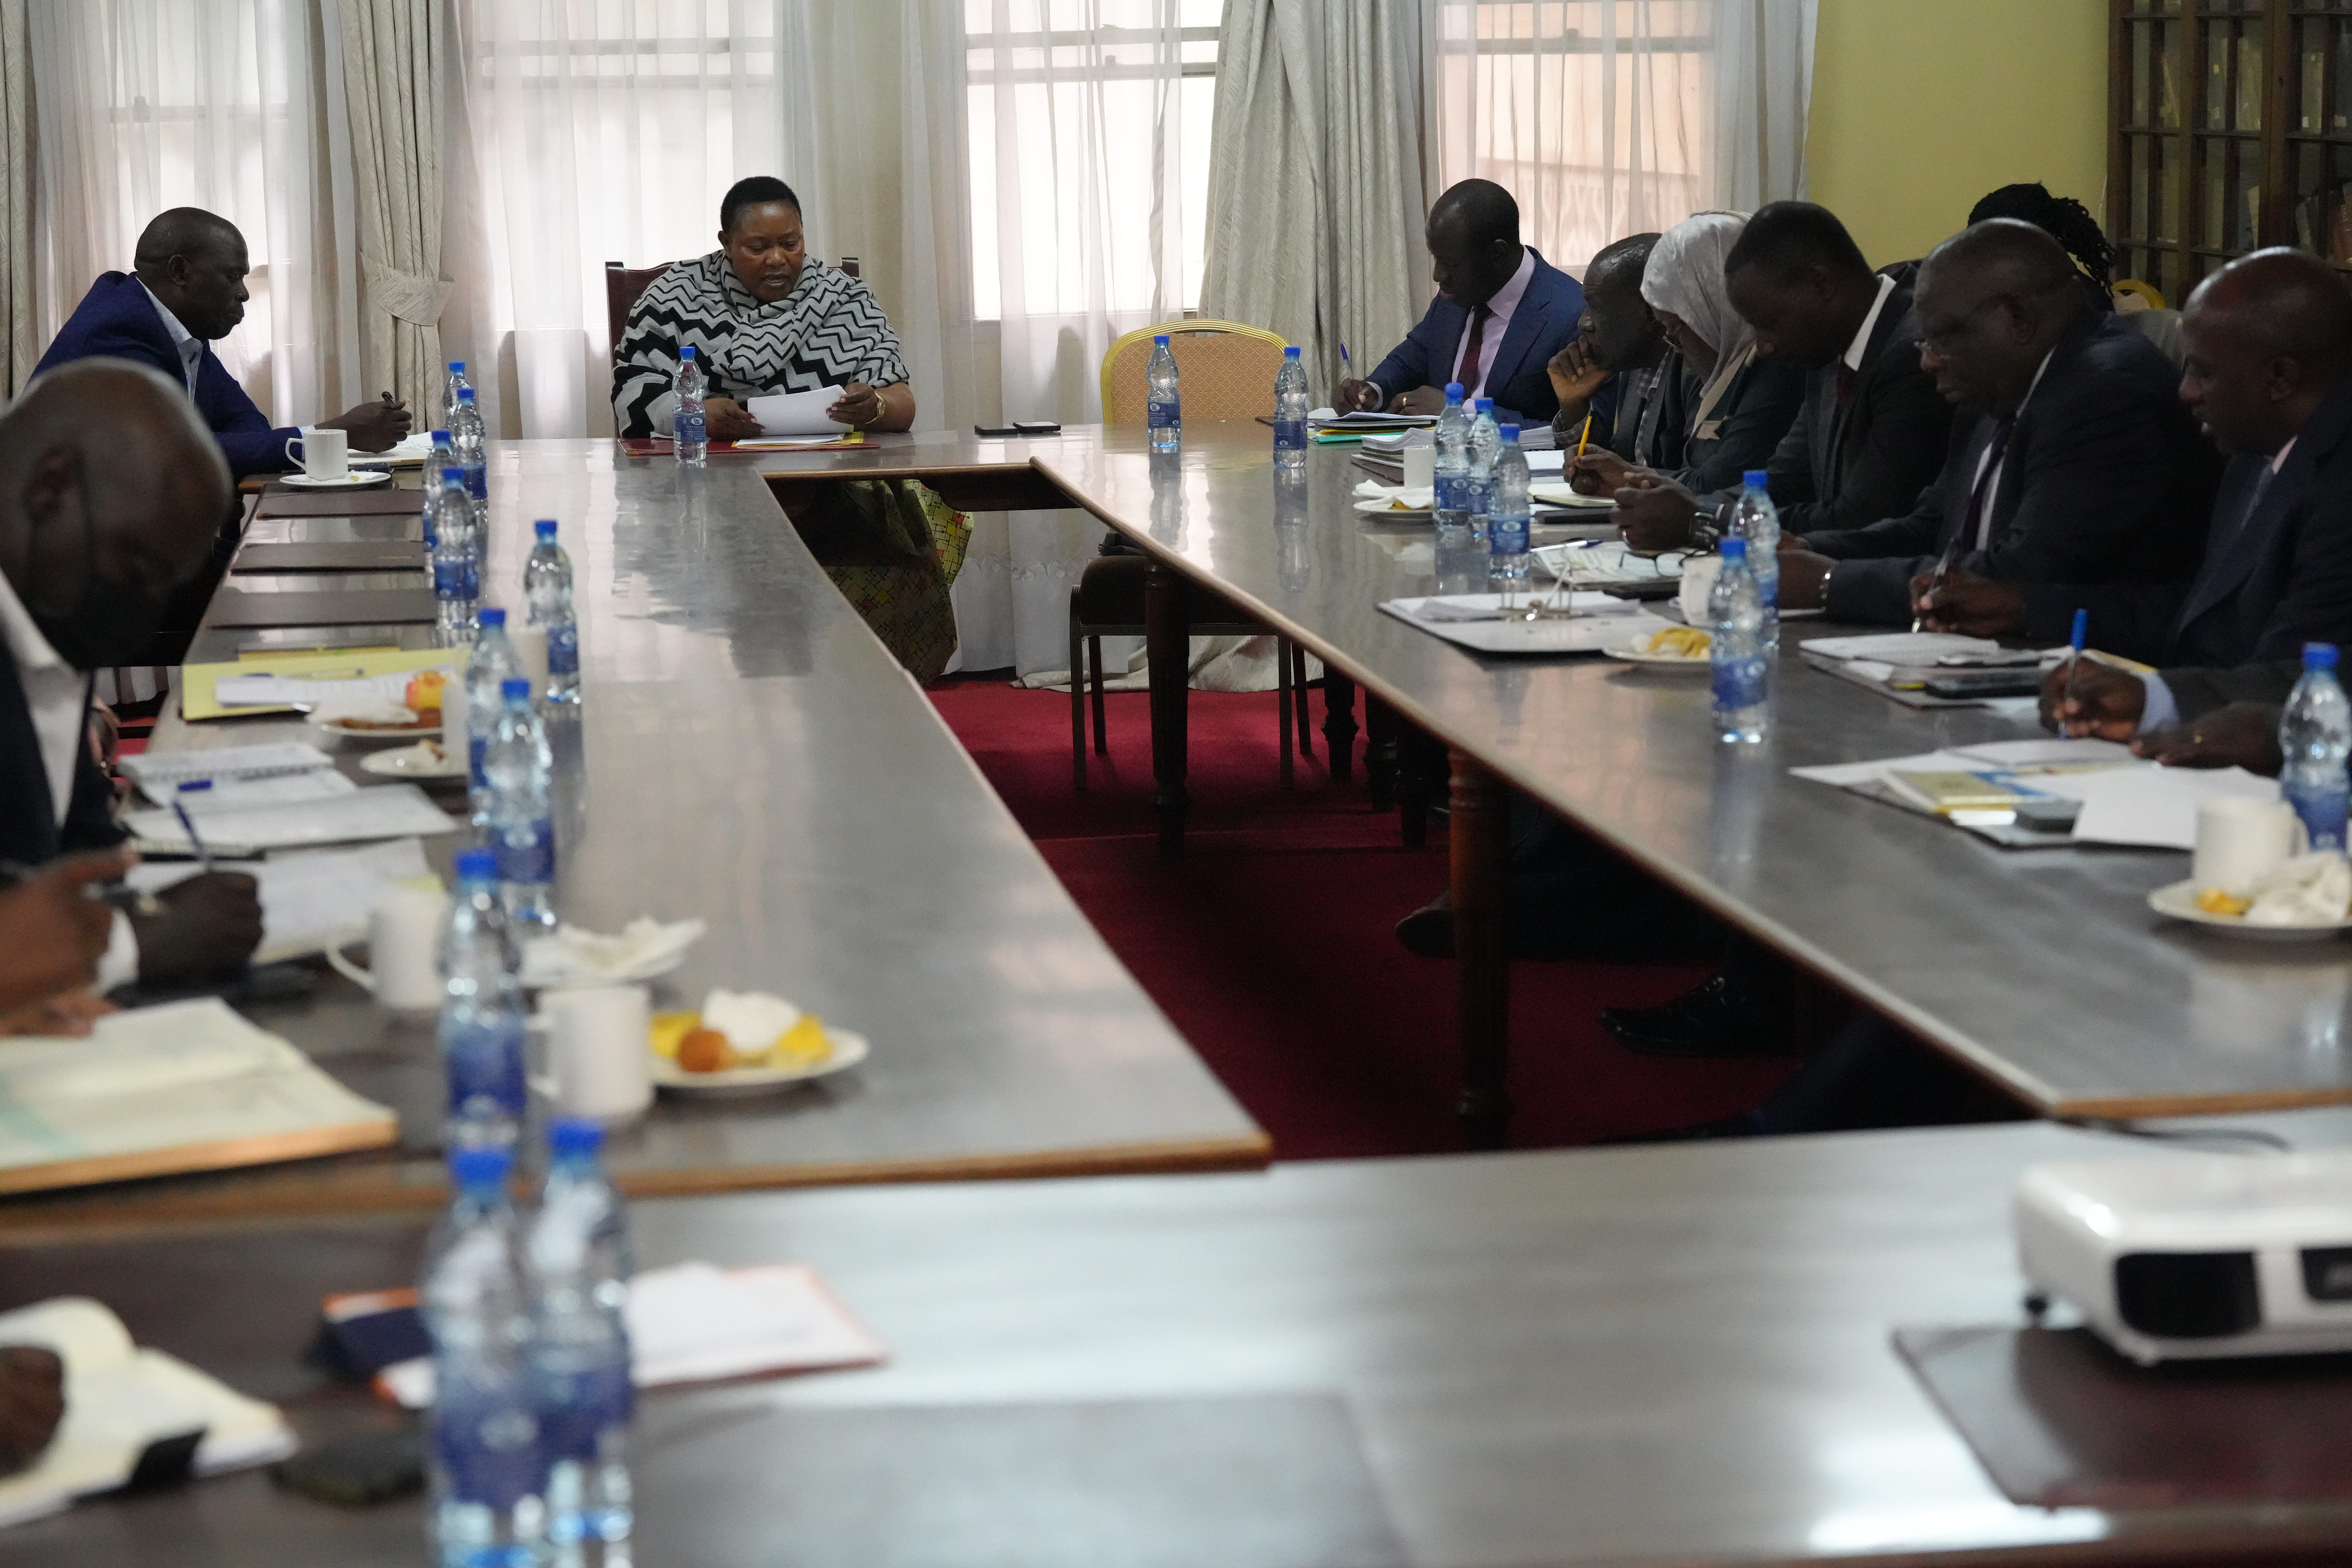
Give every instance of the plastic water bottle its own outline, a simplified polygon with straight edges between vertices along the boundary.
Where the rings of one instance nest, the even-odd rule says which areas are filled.
[[[2336,674],[2339,653],[2336,645],[2314,642],[2304,646],[2304,673],[2290,694],[2280,722],[2279,742],[2283,758],[2281,791],[2305,826],[2311,851],[2343,850],[2347,847],[2347,752],[2352,752],[2352,709]]]
[[[495,729],[486,747],[484,767],[488,787],[488,837],[506,911],[518,942],[555,927],[551,898],[555,849],[552,818],[552,752],[530,697],[529,680],[519,675],[503,681]]]
[[[426,530],[432,540],[428,554],[436,602],[436,630],[449,641],[463,641],[474,635],[479,583],[475,550],[476,525],[461,468],[452,464],[440,468],[440,485],[435,494]]]
[[[477,1144],[508,1148],[515,1142],[527,1106],[524,1053],[525,1005],[517,973],[518,957],[499,891],[497,858],[488,848],[461,850],[455,859],[457,886],[442,935],[439,960],[445,989],[438,1032],[449,1088],[446,1139],[453,1149]]]
[[[446,373],[440,393],[437,412],[438,424],[448,425],[458,402],[458,392],[471,388],[472,384],[467,375],[465,361],[448,361],[446,364]]]
[[[436,429],[430,432],[431,454],[422,472],[424,479],[422,510],[424,529],[429,558],[430,542],[435,535],[434,510],[439,495],[439,477],[444,469],[454,463],[449,435],[446,429]]]
[[[1767,647],[1777,649],[1779,638],[1777,604],[1779,544],[1781,532],[1777,510],[1768,492],[1769,474],[1764,470],[1746,470],[1743,475],[1743,489],[1733,508],[1730,533],[1748,542],[1750,570],[1756,579],[1764,611]]]
[[[478,562],[486,562],[488,553],[487,443],[486,427],[476,405],[475,390],[468,386],[458,389],[457,407],[452,411],[449,428],[453,460],[463,469],[467,490],[473,502],[477,533],[476,551]]]
[[[693,345],[688,344],[679,348],[680,362],[675,384],[677,404],[674,417],[674,453],[677,462],[696,468],[707,466],[708,437],[705,401],[708,383]]]
[[[1434,526],[1439,543],[1455,543],[1467,537],[1470,514],[1470,415],[1463,406],[1464,388],[1457,381],[1445,386],[1446,405],[1433,430]]]
[[[1167,334],[1157,334],[1147,369],[1149,443],[1153,450],[1175,450],[1181,446],[1181,405],[1178,367]]]
[[[439,1568],[513,1568],[546,1562],[545,1460],[541,1450],[531,1359],[534,1325],[518,1243],[517,1222],[506,1192],[512,1156],[502,1147],[456,1148],[449,1162],[457,1193],[428,1241],[419,1288],[420,1310],[434,1346],[436,1393],[430,1420],[431,1536]]]
[[[1277,468],[1302,468],[1307,461],[1308,395],[1307,384],[1297,346],[1286,347],[1284,361],[1275,381],[1274,463]]]
[[[1712,711],[1720,739],[1727,742],[1755,743],[1763,741],[1769,721],[1769,666],[1763,639],[1764,614],[1758,587],[1748,563],[1749,546],[1747,540],[1733,538],[1720,542],[1722,566],[1709,598]]]
[[[1472,538],[1482,545],[1487,542],[1494,466],[1501,447],[1500,427],[1494,416],[1492,398],[1477,398],[1469,433],[1469,525]]]
[[[486,768],[487,749],[503,705],[504,682],[525,675],[520,659],[506,632],[507,610],[486,606],[478,612],[478,628],[465,675],[471,823],[478,832],[487,830],[489,817],[489,783]]]
[[[1498,426],[1499,449],[1492,468],[1488,529],[1491,583],[1504,610],[1513,609],[1528,574],[1531,527],[1528,466],[1519,445],[1519,426],[1512,424]]]
[[[572,703],[579,701],[578,640],[571,563],[557,539],[558,522],[542,519],[534,524],[537,542],[526,563],[524,587],[529,624],[546,627],[548,677],[543,698],[547,702]]]
[[[598,1163],[604,1130],[593,1121],[567,1119],[550,1128],[551,1161],[539,1208],[525,1234],[524,1258],[535,1306],[534,1364],[542,1447],[548,1462],[548,1533],[559,1563],[588,1563],[587,1551],[601,1547],[608,1563],[621,1560],[611,1549],[629,1542],[634,1518],[626,1439],[635,1400],[625,1310],[632,1267],[623,1203]]]

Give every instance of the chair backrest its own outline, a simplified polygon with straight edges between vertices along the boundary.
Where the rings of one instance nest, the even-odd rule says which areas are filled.
[[[644,268],[631,269],[616,260],[604,263],[608,309],[609,341],[614,363],[619,363],[619,353],[628,314],[639,298],[674,263],[665,263]]]
[[[2149,309],[2121,313],[2121,319],[2137,330],[2168,356],[2178,369],[2184,367],[2188,351],[2181,327],[2181,311],[2170,309]]]
[[[1201,319],[1157,323],[1123,335],[1106,350],[1100,372],[1104,423],[1138,426],[1146,420],[1147,394],[1146,371],[1156,334],[1168,333],[1181,379],[1183,412],[1187,419],[1206,421],[1270,417],[1274,411],[1273,384],[1284,355],[1285,340],[1263,329],[1232,321]]]

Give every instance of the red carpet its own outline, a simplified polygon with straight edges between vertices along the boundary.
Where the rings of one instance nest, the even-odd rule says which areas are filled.
[[[1279,1158],[1380,1156],[1457,1150],[1453,964],[1412,958],[1397,946],[1390,929],[1445,881],[1443,821],[1423,852],[1401,847],[1395,814],[1370,811],[1359,750],[1353,783],[1332,786],[1324,763],[1318,690],[1315,758],[1300,760],[1296,790],[1278,789],[1275,695],[1192,693],[1189,857],[1179,864],[1159,858],[1151,811],[1147,698],[1139,692],[1109,696],[1111,756],[1090,758],[1088,793],[1072,790],[1067,695],[1015,689],[997,675],[955,678],[932,689],[934,702],[1109,945],[1275,1142]],[[1784,1062],[1680,1062],[1632,1056],[1597,1024],[1601,1005],[1649,1005],[1677,994],[1705,974],[1690,965],[1521,964],[1513,969],[1515,1147],[1557,1146],[1711,1121],[1755,1104],[1790,1070]]]

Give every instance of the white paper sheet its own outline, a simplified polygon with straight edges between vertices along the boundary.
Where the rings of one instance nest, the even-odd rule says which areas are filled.
[[[267,963],[315,953],[328,946],[358,940],[365,933],[369,910],[391,885],[430,876],[419,838],[406,837],[352,850],[306,851],[281,855],[257,865],[239,865],[236,869],[257,877],[265,930],[253,961]],[[186,862],[151,862],[133,867],[125,879],[141,891],[158,891],[197,873],[200,868]]]
[[[1844,788],[1871,784],[1891,772],[1964,772],[1984,767],[1985,763],[1953,751],[1936,752],[1864,762],[1790,768],[1791,776]]]
[[[412,784],[365,788],[329,799],[283,805],[224,810],[205,814],[199,830],[215,854],[435,835],[454,831],[458,825]],[[167,851],[188,854],[194,849],[173,811],[161,808],[127,813],[123,823],[139,840]]]
[[[264,674],[220,677],[215,685],[215,700],[224,707],[277,707],[329,702],[347,704],[364,699],[379,699],[397,704],[405,694],[412,670],[371,677],[356,677],[343,679],[287,677]]]
[[[841,398],[842,387],[823,387],[815,390],[753,397],[745,405],[748,413],[761,424],[763,435],[773,437],[837,435],[850,427],[825,417],[825,411]]]
[[[179,783],[194,779],[244,780],[292,774],[332,768],[332,761],[323,751],[304,742],[283,742],[267,744],[194,751],[142,753],[122,759],[122,771],[144,790],[172,792]]]
[[[1508,619],[1501,617],[1497,595],[1465,595],[1381,601],[1378,608],[1450,642],[1486,653],[1541,655],[1592,652],[1665,627],[1671,624],[1637,605],[1599,594],[1573,593],[1576,618],[1545,618],[1530,623],[1514,612]]]
[[[2051,736],[2005,742],[1985,742],[1954,749],[1957,754],[1982,764],[1990,764],[2019,772],[2143,765],[2127,745],[2105,740]]]
[[[2164,767],[2147,767],[2073,774],[2053,774],[2035,778],[2035,786],[2083,802],[2072,836],[2079,841],[2189,850],[2194,849],[2198,809],[2204,800],[2230,795],[2271,800],[2280,798],[2278,783],[2237,769],[2206,770]]]
[[[1998,651],[2000,644],[1990,639],[1932,633],[1887,633],[1808,639],[1800,645],[1804,651],[1840,660],[1866,659],[1899,666],[1931,666],[1938,658],[1956,653],[1987,653]]]

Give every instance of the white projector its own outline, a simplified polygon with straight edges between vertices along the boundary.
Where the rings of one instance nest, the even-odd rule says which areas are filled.
[[[2099,1335],[2137,1362],[2352,1351],[2352,1150],[2309,1154],[2244,1155],[2186,1152],[2156,1159],[2041,1165],[2024,1173],[2014,1197],[2014,1219],[2023,1273],[2034,1289],[2073,1304]]]

